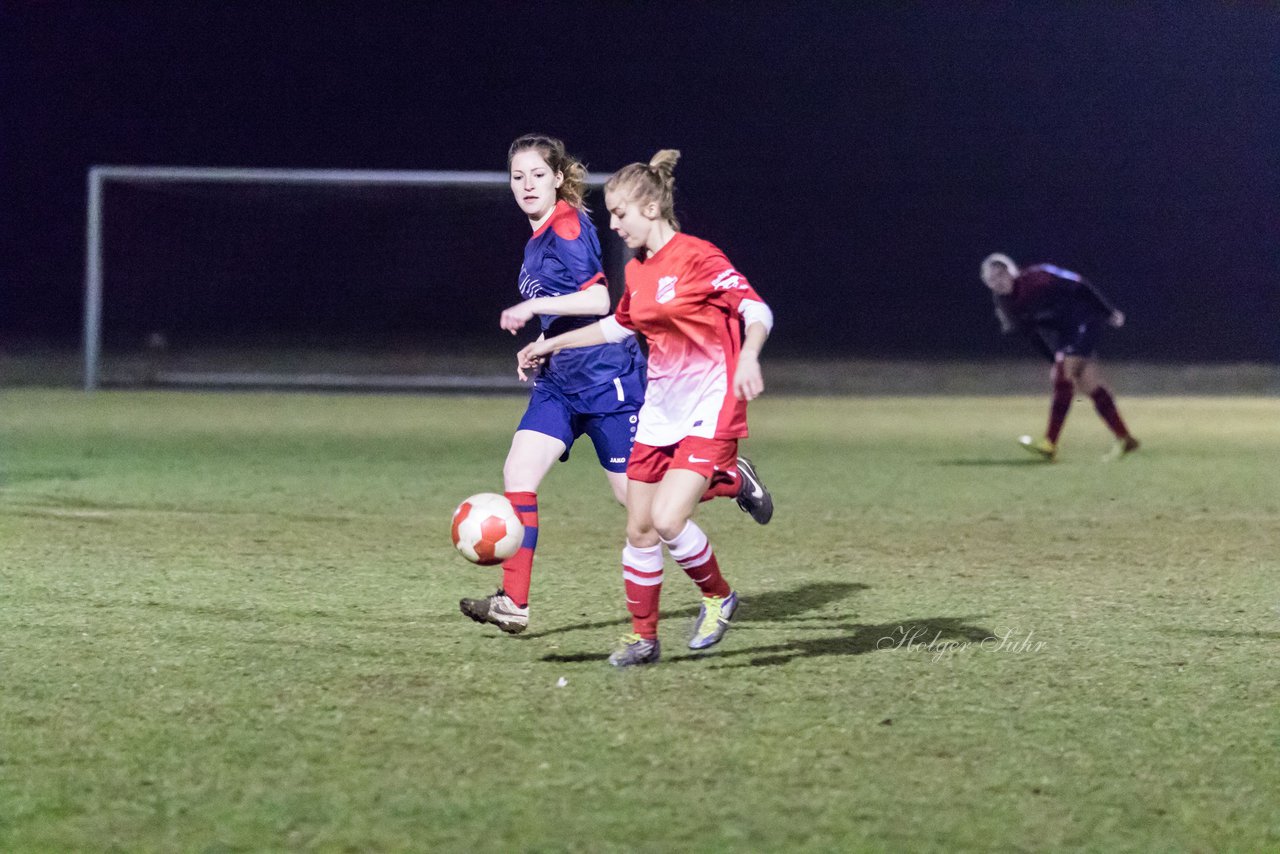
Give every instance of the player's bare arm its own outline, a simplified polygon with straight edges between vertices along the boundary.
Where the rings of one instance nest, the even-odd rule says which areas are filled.
[[[539,339],[523,347],[517,355],[518,375],[523,382],[527,380],[526,370],[531,369],[540,364],[542,359],[560,350],[592,346],[606,343],[606,339],[599,322],[561,334],[549,339]]]
[[[734,395],[741,400],[754,400],[764,391],[764,384],[762,372],[759,362],[759,354],[768,335],[768,330],[763,323],[756,322],[748,325],[745,331],[744,340],[733,382]]]
[[[610,306],[610,298],[606,287],[602,284],[595,284],[575,293],[549,297],[537,297],[523,301],[503,311],[500,318],[500,327],[514,335],[535,316],[544,315],[571,316],[602,316],[608,313]]]

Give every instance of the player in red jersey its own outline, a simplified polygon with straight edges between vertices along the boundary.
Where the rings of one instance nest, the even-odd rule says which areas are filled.
[[[1091,397],[1097,411],[1117,439],[1103,459],[1114,461],[1139,448],[1139,441],[1130,434],[1099,371],[1095,351],[1103,323],[1119,329],[1126,318],[1098,289],[1078,274],[1045,263],[1020,270],[1009,256],[996,252],[982,261],[981,278],[992,293],[997,316],[1004,332],[1022,331],[1051,360],[1053,389],[1049,421],[1044,438],[1021,437],[1020,444],[1029,451],[1051,462],[1056,456],[1059,435],[1077,389]]]
[[[626,289],[613,316],[586,327],[529,345],[518,354],[522,364],[532,365],[549,353],[643,335],[649,344],[648,383],[628,472],[627,540],[622,557],[625,590],[633,631],[608,659],[615,667],[648,664],[659,660],[659,598],[663,577],[663,545],[703,593],[702,605],[689,647],[704,650],[721,640],[739,603],[737,594],[724,579],[707,536],[691,517],[699,502],[715,496],[737,496],[740,503],[772,503],[748,461],[737,455],[738,440],[747,436],[746,404],[765,390],[758,355],[772,327],[772,313],[745,278],[716,246],[681,232],[673,210],[673,171],[680,152],[664,149],[647,164],[633,163],[613,175],[606,184],[605,197],[613,229],[638,255],[626,266]]]

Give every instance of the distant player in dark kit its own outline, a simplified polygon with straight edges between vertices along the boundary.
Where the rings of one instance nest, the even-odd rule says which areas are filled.
[[[1020,270],[1009,256],[995,252],[982,261],[980,277],[993,294],[996,315],[1005,334],[1018,331],[1026,335],[1052,363],[1052,399],[1048,424],[1044,438],[1021,437],[1020,444],[1030,452],[1051,461],[1056,457],[1059,436],[1077,389],[1091,397],[1098,413],[1117,438],[1103,460],[1115,461],[1139,448],[1139,442],[1130,434],[1099,371],[1095,351],[1104,324],[1120,328],[1126,317],[1094,286],[1078,274],[1046,263]]]

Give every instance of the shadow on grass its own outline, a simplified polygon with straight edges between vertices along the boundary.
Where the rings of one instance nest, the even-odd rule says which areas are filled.
[[[803,585],[793,590],[775,591],[756,594],[742,593],[739,615],[734,618],[737,623],[756,621],[784,621],[798,618],[857,592],[868,589],[868,585],[854,582],[822,582]],[[581,630],[605,628],[627,624],[627,618],[583,623],[561,626],[543,631],[521,634],[523,638],[532,639]],[[663,620],[694,617],[699,612],[697,606],[673,610],[662,610]],[[571,657],[546,659],[559,661],[572,660],[589,660],[599,656],[592,656],[585,659],[575,659]]]
[[[997,458],[977,458],[975,459],[953,459],[936,461],[935,465],[957,467],[1020,467],[1048,465],[1047,461],[1033,458],[1021,459]]]
[[[971,617],[933,617],[880,624],[843,624],[830,626],[839,635],[786,641],[781,643],[734,649],[732,644],[703,653],[696,652],[664,657],[662,661],[672,664],[696,662],[711,659],[715,669],[785,665],[797,659],[836,656],[851,656],[897,650],[921,650],[923,654],[933,656],[966,646],[981,644],[995,636],[989,629],[970,623]],[[597,662],[607,660],[607,653],[592,653],[543,656],[542,661],[565,663]]]
[[[786,641],[782,643],[737,649],[717,650],[713,655],[719,659],[734,659],[738,663],[714,664],[716,668],[769,666],[785,664],[797,659],[830,656],[851,656],[874,652],[923,648],[928,656],[944,653],[947,648],[980,643],[993,637],[993,633],[988,629],[969,623],[970,617],[933,617],[880,624],[845,624],[833,627],[843,633],[836,636]],[[672,662],[698,661],[709,656],[705,654],[692,653],[671,658]]]
[[[804,585],[791,591],[776,591],[757,594],[744,593],[742,597],[742,616],[734,618],[739,622],[768,621],[783,621],[796,618],[827,605],[844,599],[854,593],[870,589],[868,585],[858,582],[818,582]],[[688,609],[688,615],[697,615],[698,608]]]

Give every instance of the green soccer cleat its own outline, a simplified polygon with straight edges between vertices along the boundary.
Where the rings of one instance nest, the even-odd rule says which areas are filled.
[[[696,650],[706,649],[719,642],[727,630],[738,605],[738,598],[736,592],[732,592],[724,598],[704,597],[698,618],[695,624],[693,637],[689,643],[689,648]]]
[[[1021,446],[1029,452],[1037,455],[1047,461],[1053,461],[1056,456],[1056,444],[1045,438],[1035,439],[1029,435],[1025,435],[1020,437],[1018,441]]]
[[[660,642],[656,639],[646,639],[635,633],[622,636],[619,648],[609,656],[608,662],[615,667],[624,667],[656,663],[659,659],[660,653]]]
[[[1103,462],[1114,462],[1119,460],[1130,453],[1137,450],[1140,446],[1140,442],[1135,438],[1131,436],[1127,436],[1122,439],[1117,439],[1112,446],[1102,457]]]

